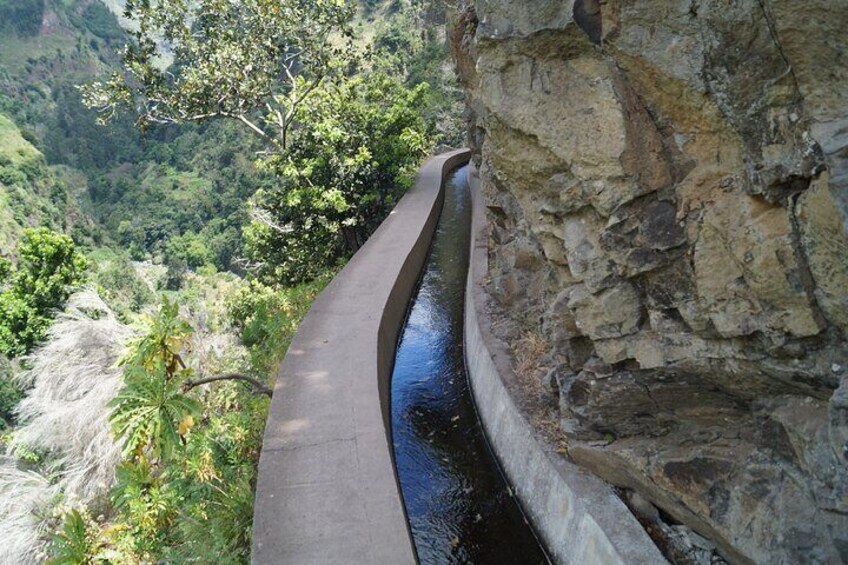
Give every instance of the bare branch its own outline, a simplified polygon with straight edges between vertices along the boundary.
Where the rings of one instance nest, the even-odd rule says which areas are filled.
[[[283,67],[285,71],[293,90],[297,89],[296,88],[296,79],[292,71],[295,61],[293,60],[287,60]]]
[[[251,219],[265,225],[276,232],[283,234],[291,234],[295,229],[290,225],[286,226],[279,225],[272,220],[270,213],[266,210],[253,206],[250,211],[250,215]]]
[[[238,380],[248,383],[253,386],[256,391],[269,397],[273,397],[273,392],[271,388],[265,385],[256,379],[251,377],[235,373],[227,374],[193,380],[187,380],[182,386],[183,391],[185,392],[201,385],[224,380]]]
[[[218,112],[209,112],[211,113],[199,114],[195,115],[185,118],[185,121],[201,121],[222,115]]]
[[[251,131],[260,138],[275,145],[279,145],[279,142],[274,137],[269,135],[269,134],[249,120],[244,114],[233,114],[226,112],[219,112],[219,115],[223,117],[228,117],[237,119],[247,126],[250,131]]]

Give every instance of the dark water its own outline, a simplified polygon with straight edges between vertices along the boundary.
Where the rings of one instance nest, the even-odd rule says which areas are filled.
[[[392,430],[398,475],[418,557],[421,563],[530,564],[548,563],[545,554],[509,490],[489,449],[474,408],[464,366],[462,322],[470,236],[470,199],[464,166],[453,173],[445,189],[445,203],[419,288],[415,296],[399,343],[392,380]]]

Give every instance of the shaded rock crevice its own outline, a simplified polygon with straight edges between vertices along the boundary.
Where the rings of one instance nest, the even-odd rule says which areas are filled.
[[[586,34],[592,42],[597,45],[601,44],[603,23],[600,0],[575,0],[573,8],[573,17],[575,22]]]

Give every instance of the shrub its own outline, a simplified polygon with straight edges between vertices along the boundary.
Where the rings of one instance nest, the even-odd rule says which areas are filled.
[[[0,431],[14,422],[14,408],[23,396],[19,386],[12,380],[12,367],[8,360],[2,355],[0,355]]]
[[[8,357],[20,355],[29,351],[35,343],[42,339],[51,319],[51,311],[61,306],[70,294],[71,290],[82,282],[87,263],[85,257],[77,250],[70,237],[44,228],[25,230],[17,251],[19,259],[16,268],[6,276],[7,282],[0,294],[0,352]]]
[[[21,184],[26,182],[27,178],[25,174],[12,166],[0,166],[0,183],[10,186],[16,184]]]
[[[14,422],[14,408],[21,399],[23,395],[19,387],[16,386],[15,383],[8,378],[0,375],[0,431]]]
[[[174,261],[180,259],[185,262],[188,268],[194,269],[213,262],[213,256],[212,251],[208,248],[204,239],[198,234],[190,232],[179,236],[170,238],[166,246],[165,254],[166,258],[165,260],[166,264]]]
[[[335,270],[325,270],[311,282],[294,287],[279,289],[254,281],[244,286],[229,296],[226,301],[227,310],[230,321],[239,334],[243,344],[249,348],[252,365],[262,371],[270,373],[285,353],[299,325],[315,298],[332,278]]]
[[[139,312],[146,305],[154,301],[154,294],[136,272],[135,267],[124,257],[114,257],[93,275],[93,281],[98,286],[98,291],[117,312],[121,317],[125,317],[130,312]]]

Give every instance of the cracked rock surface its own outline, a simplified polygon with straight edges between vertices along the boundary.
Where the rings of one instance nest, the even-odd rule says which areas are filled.
[[[723,558],[740,563],[848,562],[848,82],[848,3],[825,0],[654,0],[630,1],[476,0],[456,10],[452,47],[467,96],[470,141],[479,165],[491,230],[489,285],[502,338],[512,344],[533,333],[547,344],[539,360],[573,459],[614,484],[631,489],[716,545]]]

